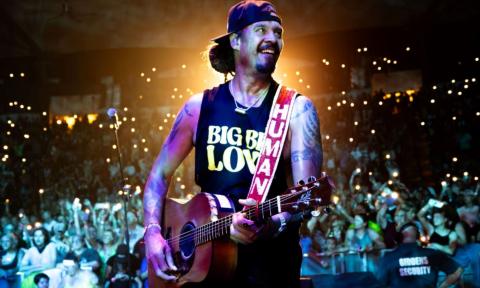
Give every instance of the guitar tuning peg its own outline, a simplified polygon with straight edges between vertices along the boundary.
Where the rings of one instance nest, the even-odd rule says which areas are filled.
[[[302,186],[305,185],[305,181],[304,180],[300,180],[299,182],[298,180],[298,185]]]
[[[308,182],[312,182],[316,181],[316,177],[315,176],[311,176],[308,178]]]

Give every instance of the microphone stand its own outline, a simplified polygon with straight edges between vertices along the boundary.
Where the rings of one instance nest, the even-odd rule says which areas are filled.
[[[120,127],[117,114],[115,110],[115,113],[113,117],[108,116],[114,121],[114,129],[117,149],[118,163],[119,161],[122,190],[123,207],[125,226],[125,239],[128,250],[127,257],[127,265],[128,285],[129,288],[132,281],[132,276],[129,274],[131,265],[130,256],[130,243],[129,228],[127,216],[128,212],[128,206],[129,200],[131,196],[130,191],[131,185],[127,184],[127,179],[124,175],[123,170],[123,158],[119,138],[118,131]]]

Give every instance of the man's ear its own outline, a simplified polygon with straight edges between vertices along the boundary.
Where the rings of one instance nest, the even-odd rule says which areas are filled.
[[[239,50],[241,39],[240,35],[236,33],[233,33],[229,36],[230,44],[233,50]]]

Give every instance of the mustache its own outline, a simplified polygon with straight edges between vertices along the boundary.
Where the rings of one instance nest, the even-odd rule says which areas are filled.
[[[279,49],[280,51],[278,44],[276,43],[267,42],[267,43],[262,44],[258,47],[257,51],[260,51],[266,49],[271,49],[276,53],[274,54],[279,54]]]

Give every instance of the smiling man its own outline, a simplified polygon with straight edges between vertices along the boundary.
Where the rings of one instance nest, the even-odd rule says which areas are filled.
[[[154,164],[145,188],[144,197],[145,241],[147,258],[156,275],[168,281],[174,281],[176,277],[171,272],[178,269],[173,260],[171,248],[162,235],[161,227],[165,198],[171,178],[175,170],[195,146],[195,179],[202,191],[227,196],[236,206],[236,212],[241,210],[243,205],[251,205],[252,201],[246,200],[256,169],[260,157],[263,146],[272,154],[279,155],[278,169],[271,172],[273,176],[267,198],[273,198],[285,191],[288,186],[310,176],[320,177],[322,162],[322,151],[318,116],[311,100],[304,96],[295,97],[283,146],[274,146],[265,134],[277,134],[266,129],[270,114],[283,114],[274,103],[280,85],[272,79],[272,75],[284,45],[282,21],[271,3],[264,1],[243,1],[231,7],[228,17],[227,34],[212,40],[216,43],[210,48],[209,56],[212,67],[220,73],[233,75],[233,79],[219,86],[193,96],[183,106]],[[298,229],[301,217],[284,212],[276,214],[266,223],[255,223],[239,212],[233,215],[229,233],[230,239],[238,244],[238,262],[236,274],[229,284],[208,283],[192,284],[196,287],[275,287],[299,287],[301,256]],[[270,173],[269,166],[259,165],[258,169]]]

